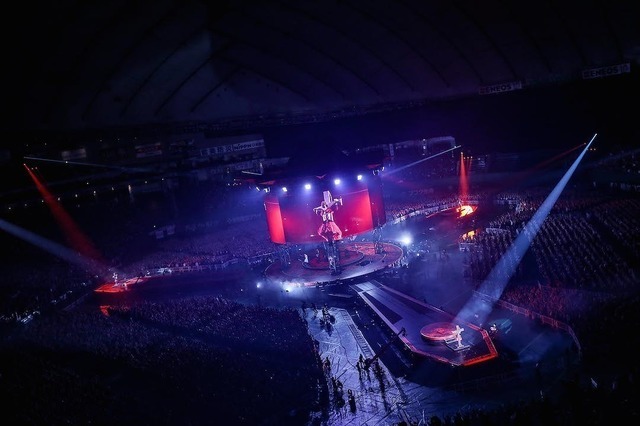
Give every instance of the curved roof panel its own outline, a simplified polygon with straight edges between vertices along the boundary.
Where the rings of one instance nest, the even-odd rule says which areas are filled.
[[[60,1],[28,6],[10,27],[11,52],[17,60],[6,70],[7,98],[13,108],[6,127],[48,129],[82,129],[163,123],[250,123],[295,116],[317,121],[318,117],[365,113],[368,109],[399,108],[437,100],[476,96],[482,87],[518,81],[525,87],[536,87],[579,79],[583,69],[627,63],[637,66],[640,49],[639,15],[636,1],[568,1],[548,2],[472,1],[376,0],[306,1],[293,0],[237,1],[124,0],[104,2]]]

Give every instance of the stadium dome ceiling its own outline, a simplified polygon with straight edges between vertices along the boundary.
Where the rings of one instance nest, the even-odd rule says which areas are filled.
[[[399,109],[436,101],[476,96],[486,86],[520,83],[525,89],[580,79],[583,70],[620,64],[636,67],[640,56],[640,22],[636,1],[555,1],[541,2],[456,0],[452,1],[398,0],[261,1],[191,0],[117,0],[104,2],[61,1],[32,4],[11,28],[15,62],[6,65],[9,76],[5,100],[11,103],[5,126],[14,129],[66,130],[179,123],[204,123],[228,127],[311,122],[390,109]]]

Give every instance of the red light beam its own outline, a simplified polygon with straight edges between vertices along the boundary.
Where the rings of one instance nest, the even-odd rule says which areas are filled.
[[[84,256],[101,263],[106,264],[103,257],[86,236],[78,227],[70,216],[58,202],[55,197],[46,187],[27,165],[23,165],[33,180],[44,201],[47,205],[61,228],[64,232],[65,237],[72,248]]]

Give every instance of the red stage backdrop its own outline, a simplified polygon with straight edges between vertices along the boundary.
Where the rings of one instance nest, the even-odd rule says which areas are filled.
[[[367,181],[346,182],[338,186],[322,187],[316,183],[312,189],[304,189],[302,181],[288,186],[288,192],[282,191],[281,187],[274,186],[266,196],[264,205],[269,233],[271,241],[278,244],[293,243],[308,243],[325,241],[318,233],[318,229],[322,223],[322,215],[314,213],[314,208],[320,206],[323,199],[323,191],[329,190],[334,199],[342,198],[342,205],[337,204],[333,214],[335,224],[341,229],[343,238],[364,233],[382,225],[386,222],[380,180],[378,176],[369,176]]]

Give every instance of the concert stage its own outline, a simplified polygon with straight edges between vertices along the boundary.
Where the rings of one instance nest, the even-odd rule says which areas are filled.
[[[130,289],[134,286],[150,279],[152,277],[146,276],[139,276],[137,277],[129,278],[125,279],[107,282],[101,285],[97,289],[93,290],[97,293],[118,293],[126,291]]]
[[[465,366],[480,363],[497,357],[498,353],[487,331],[471,323],[455,322],[452,315],[442,310],[378,283],[372,280],[361,284],[355,284],[351,286],[356,292],[378,315],[413,353],[455,366]],[[463,339],[456,340],[458,330]]]
[[[376,251],[374,242],[352,242],[342,241],[337,244],[340,251],[339,274],[333,272],[326,258],[308,255],[308,263],[302,260],[292,259],[290,264],[283,266],[281,261],[277,260],[266,268],[265,274],[268,279],[275,282],[285,282],[300,286],[312,286],[360,277],[388,267],[402,258],[403,254],[402,248],[389,243],[381,243],[382,250]]]

